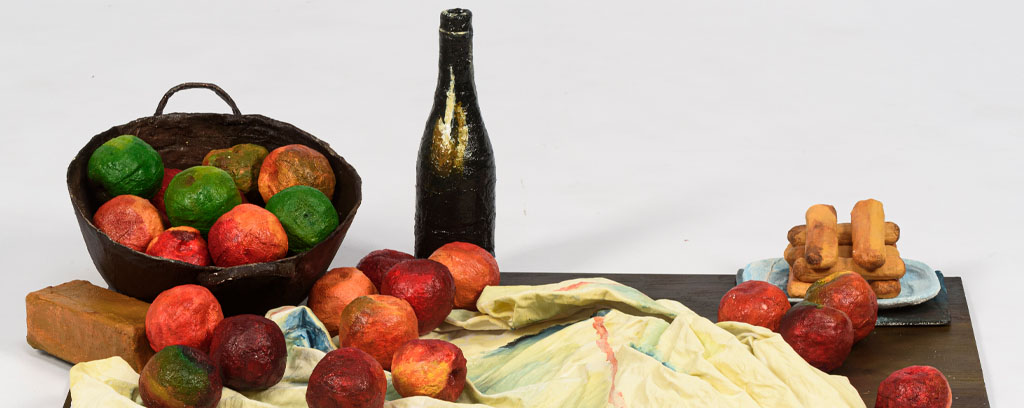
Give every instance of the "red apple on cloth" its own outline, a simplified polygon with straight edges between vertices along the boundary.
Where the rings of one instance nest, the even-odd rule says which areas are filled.
[[[881,382],[878,389],[875,408],[899,408],[908,407],[931,408],[949,408],[952,404],[952,396],[950,387],[946,378],[938,369],[930,366],[910,366],[894,372]]]
[[[394,355],[391,369],[394,386],[397,392],[404,397],[423,396],[454,402],[462,392],[465,385],[467,371],[465,358],[460,348],[453,344],[442,340],[413,340],[404,344]]]
[[[264,390],[278,383],[284,376],[288,357],[286,344],[282,330],[276,323],[262,316],[249,314],[243,314],[224,319],[217,326],[212,335],[210,350],[210,357],[219,368],[224,386],[240,391]]]
[[[752,280],[744,282],[730,289],[721,299],[718,311],[718,321],[735,321],[748,323],[754,325],[765,327],[773,331],[777,331],[782,318],[791,307],[787,296],[780,288],[768,282]]]
[[[380,295],[369,295],[356,298],[346,306],[341,315],[338,334],[341,347],[355,347],[373,356],[384,369],[390,369],[393,356],[400,346],[407,342],[418,338],[418,324],[414,311],[407,301],[392,296]]]
[[[374,358],[361,350],[355,348],[343,347],[328,353],[317,363],[309,378],[305,396],[307,405],[312,408],[380,408],[384,405],[387,383],[382,367]]]
[[[834,308],[803,301],[790,309],[783,317],[779,327],[779,332],[787,343],[806,361],[811,365],[825,372],[829,372],[841,366],[849,354],[853,343],[854,333],[852,324],[846,314],[839,310]]]
[[[336,335],[342,312],[351,301],[360,296],[379,293],[373,283],[357,268],[344,267],[330,270],[313,285],[308,300],[308,306],[328,330],[331,335]]]
[[[470,243],[460,242],[453,242],[444,245],[431,254],[429,259],[433,260],[445,265],[451,273],[455,283],[455,291],[454,308],[477,310],[476,303],[485,286],[500,284],[500,274],[497,262],[491,254],[479,246]]]
[[[411,305],[417,317],[419,334],[422,335],[430,332],[441,324],[452,310],[455,293],[455,285],[451,274],[446,266],[437,262],[427,259],[418,259],[400,263],[393,267],[385,276],[381,290],[382,294],[397,297],[406,301]]]
[[[388,271],[394,266],[402,262],[415,259],[415,257],[407,253],[389,249],[382,249],[370,252],[359,261],[356,268],[363,272],[376,287],[378,292],[381,290],[383,280]]]

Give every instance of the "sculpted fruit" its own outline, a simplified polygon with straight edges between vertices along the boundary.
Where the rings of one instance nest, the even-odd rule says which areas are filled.
[[[411,305],[416,315],[420,335],[428,333],[439,326],[452,310],[455,293],[455,287],[453,278],[447,267],[437,262],[427,259],[418,259],[400,263],[393,267],[386,275],[381,290],[382,294],[397,297],[406,301]]]
[[[307,405],[311,408],[383,408],[388,384],[381,365],[371,356],[359,349],[348,347],[343,347],[328,353],[317,363],[309,378],[305,396]]]
[[[390,369],[394,353],[403,343],[418,338],[418,327],[415,314],[411,306],[405,301],[396,297],[381,295],[360,296],[348,304],[343,311],[340,319],[338,335],[341,347],[354,347],[364,351],[374,357],[384,369]]]
[[[760,326],[776,331],[783,316],[790,308],[790,304],[786,295],[783,291],[771,283],[763,281],[746,281],[729,290],[721,299],[718,311],[718,321],[738,321]]]
[[[328,330],[331,335],[337,335],[342,312],[351,301],[360,296],[377,294],[377,290],[367,277],[358,268],[344,267],[330,270],[313,285],[308,300],[308,306]]]
[[[149,243],[163,232],[163,225],[157,210],[148,200],[132,195],[122,195],[113,198],[102,205],[94,214],[93,222],[99,230],[103,232],[114,241],[140,252],[145,251]]]
[[[145,320],[145,326],[147,337],[152,348],[157,352],[169,345],[184,345],[204,351],[208,349],[213,331],[223,318],[223,314],[220,304],[210,291],[204,287],[196,285],[180,285],[167,290],[157,296],[148,309]]]
[[[466,381],[466,360],[460,348],[451,343],[440,340],[413,340],[402,346],[395,354],[392,365],[392,376],[395,389],[402,397],[423,396],[454,402],[462,392]]]
[[[165,192],[170,182],[173,178],[175,176],[183,170],[175,169],[165,168],[164,173],[160,187],[153,198],[149,199],[160,214],[161,218],[166,225],[170,225],[166,213],[164,198]]]
[[[228,267],[246,264],[275,261],[286,256],[288,251],[288,238],[282,225],[271,212],[252,204],[241,204],[221,216],[210,229],[208,242],[211,258],[217,266]]]
[[[300,185],[313,187],[324,193],[328,198],[333,197],[335,185],[335,175],[327,157],[313,149],[302,145],[294,144],[280,147],[269,153],[263,161],[258,178],[258,187],[261,195],[265,202],[269,201],[272,196],[289,187]]]
[[[242,197],[229,174],[218,168],[210,166],[195,166],[178,173],[170,182],[164,194],[164,203],[169,220],[172,226],[188,225],[206,233],[218,218],[236,206],[242,203]]]
[[[815,303],[835,308],[845,313],[850,319],[855,332],[854,341],[859,341],[871,333],[875,326],[878,311],[877,298],[870,284],[857,273],[848,271],[835,273],[812,284],[807,290],[805,300]]]
[[[170,259],[207,267],[211,262],[206,242],[199,231],[194,228],[186,226],[170,227],[151,241],[146,250],[148,255]]]
[[[91,154],[87,166],[87,176],[90,182],[99,186],[102,193],[109,197],[121,195],[133,195],[148,199],[152,197],[160,187],[164,168],[162,160],[158,152],[147,143],[134,135],[122,135],[106,141]]]
[[[784,316],[780,324],[779,331],[785,341],[806,361],[813,366],[825,372],[829,372],[842,365],[849,354],[853,343],[854,334],[852,325],[849,319],[845,314],[837,309],[804,301],[791,308]]]
[[[949,408],[952,404],[952,396],[950,387],[945,377],[938,369],[928,366],[911,366],[895,371],[879,384],[875,408],[901,408],[906,407],[929,408]]]
[[[391,268],[399,263],[409,260],[416,259],[413,255],[395,250],[387,249],[382,249],[370,252],[360,260],[356,267],[365,274],[379,291],[381,289],[384,278],[387,273]]]
[[[221,379],[213,362],[202,351],[187,346],[173,345],[164,348],[154,355],[146,364],[140,374],[139,381],[139,393],[144,405],[151,408],[172,408],[182,407],[209,408],[217,406],[221,398],[222,388]]]
[[[210,356],[220,369],[224,385],[238,391],[264,390],[276,384],[283,378],[287,361],[287,350],[283,333],[277,324],[262,316],[246,314],[226,318],[218,324],[212,335]]]
[[[230,148],[214,150],[207,153],[202,162],[203,166],[213,166],[226,171],[233,179],[238,190],[244,194],[250,192],[256,187],[258,176],[262,163],[268,152],[266,148],[253,144],[238,144]]]
[[[470,243],[460,242],[452,242],[437,249],[429,258],[446,266],[451,273],[455,283],[456,290],[454,302],[454,307],[463,309],[476,310],[476,302],[485,286],[500,284],[500,275],[497,263],[493,256],[481,247]]]
[[[303,252],[311,249],[330,235],[339,226],[339,218],[331,201],[321,192],[314,188],[306,186],[294,186],[285,189],[276,194],[266,202],[266,209],[275,215],[284,227],[288,237],[290,250],[294,252]]]

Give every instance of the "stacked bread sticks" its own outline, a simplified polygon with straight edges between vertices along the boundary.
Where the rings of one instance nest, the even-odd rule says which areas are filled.
[[[836,209],[830,205],[817,204],[808,209],[805,216],[806,224],[793,227],[788,233],[789,244],[784,251],[784,257],[790,268],[787,292],[791,297],[803,297],[812,283],[835,272],[850,271],[858,273],[868,281],[879,299],[893,298],[901,294],[900,280],[907,270],[896,246],[901,231],[897,224],[885,221],[882,203],[873,199],[858,201],[851,212],[851,223],[837,223]]]

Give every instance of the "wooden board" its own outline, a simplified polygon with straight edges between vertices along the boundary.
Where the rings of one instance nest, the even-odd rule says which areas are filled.
[[[947,291],[951,323],[945,326],[907,327],[880,327],[863,340],[855,345],[845,364],[832,373],[847,376],[852,384],[861,394],[868,408],[874,405],[878,384],[893,371],[912,365],[928,365],[936,367],[945,374],[951,386],[954,400],[953,406],[979,408],[989,407],[982,371],[962,282],[959,277],[945,277],[944,281]],[[503,272],[501,278],[502,285],[529,285],[553,283],[581,277],[604,277],[638,289],[655,299],[664,298],[677,300],[704,317],[716,321],[719,300],[726,291],[735,285],[735,275],[578,274],[574,273],[515,273]],[[70,392],[64,406],[69,408],[71,401]]]

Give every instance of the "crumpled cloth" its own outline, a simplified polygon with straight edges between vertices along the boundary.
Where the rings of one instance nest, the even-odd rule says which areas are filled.
[[[443,325],[423,338],[445,339],[461,347],[468,361],[467,386],[455,404],[424,397],[401,398],[389,383],[386,408],[485,407],[865,407],[863,400],[845,377],[827,374],[808,365],[779,335],[761,327],[735,322],[712,323],[674,300],[653,300],[634,289],[603,278],[586,278],[539,286],[492,286],[485,289],[477,304],[479,312],[454,310]],[[336,345],[320,341],[326,332],[307,307],[283,307],[267,313],[289,335],[289,357],[284,380],[266,391],[241,393],[225,388],[218,408],[305,407],[306,381],[319,359]],[[76,364],[70,371],[72,399],[75,407],[139,407],[138,375],[119,357]]]

